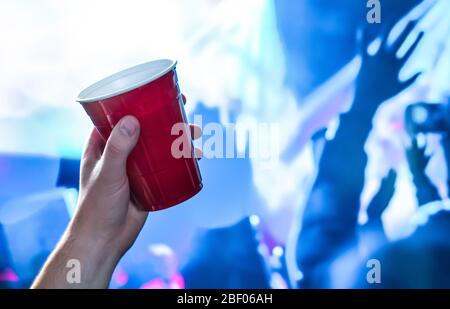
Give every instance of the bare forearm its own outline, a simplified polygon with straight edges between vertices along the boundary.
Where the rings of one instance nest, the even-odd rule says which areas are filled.
[[[68,231],[55,251],[51,255],[33,284],[31,288],[40,289],[99,289],[108,288],[109,283],[113,272],[119,259],[102,243],[82,236],[74,236]]]
[[[364,144],[372,126],[371,122],[373,114],[362,106],[362,102],[355,102],[351,111],[342,115],[339,128],[334,139],[327,142],[319,167],[319,172],[304,212],[302,230],[299,240],[299,248],[303,242],[320,243],[333,243],[333,249],[327,246],[325,252],[323,247],[317,246],[306,252],[299,252],[298,261],[303,268],[314,268],[335,255],[343,246],[347,242],[355,237],[355,231],[359,206],[359,196],[363,187],[364,179],[364,171],[367,159],[364,150]],[[329,230],[331,221],[333,226],[331,234]]]
[[[323,156],[321,160],[318,181],[322,176],[331,178],[330,180],[335,186],[339,186],[344,190],[355,188],[355,184],[362,184],[364,176],[364,172],[367,161],[367,157],[364,148],[365,143],[372,128],[372,120],[376,110],[370,107],[377,104],[366,102],[360,99],[356,99],[351,110],[347,113],[342,115],[339,128],[334,139],[330,141],[326,144]],[[366,103],[369,107],[365,107]]]

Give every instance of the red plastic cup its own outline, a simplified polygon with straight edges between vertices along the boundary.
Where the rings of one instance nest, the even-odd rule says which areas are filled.
[[[172,135],[172,129],[174,125],[182,123],[187,124],[182,97],[179,89],[176,71],[176,62],[169,60],[158,60],[133,67],[106,78],[92,85],[80,93],[77,101],[82,105],[103,138],[107,140],[113,128],[124,116],[131,115],[139,119],[141,130],[139,141],[129,157],[127,163],[127,171],[133,200],[143,209],[147,211],[156,211],[166,209],[186,201],[202,190],[202,180],[190,134]],[[174,156],[171,151],[174,141],[180,142],[179,138],[183,139],[184,145],[190,145],[190,156]]]

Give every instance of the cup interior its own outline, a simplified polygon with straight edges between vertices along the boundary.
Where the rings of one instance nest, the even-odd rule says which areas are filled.
[[[174,69],[176,65],[176,61],[166,59],[162,59],[135,66],[112,75],[88,87],[79,94],[77,101],[81,103],[87,103],[94,102],[117,96],[145,85],[159,78]]]

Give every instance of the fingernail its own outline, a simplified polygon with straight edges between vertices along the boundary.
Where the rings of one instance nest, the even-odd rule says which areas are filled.
[[[125,135],[129,137],[133,137],[136,132],[137,128],[135,121],[129,118],[124,118],[121,122],[120,127],[120,131]]]

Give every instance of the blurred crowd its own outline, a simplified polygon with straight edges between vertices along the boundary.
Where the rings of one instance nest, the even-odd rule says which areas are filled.
[[[382,103],[395,97],[415,83],[420,76],[420,71],[402,82],[399,78],[399,73],[421,42],[425,32],[419,32],[400,58],[397,54],[421,20],[420,16],[409,22],[391,43],[389,39],[392,28],[386,27],[378,38],[380,43],[375,51],[370,51],[370,45],[374,39],[367,30],[361,30],[360,37],[361,68],[356,80],[354,101],[348,112],[341,115],[339,126],[333,138],[328,140],[325,132],[319,132],[316,143],[324,142],[318,162],[318,173],[304,211],[300,235],[297,240],[297,262],[302,274],[298,285],[303,288],[433,288],[450,286],[448,263],[450,244],[447,237],[449,215],[447,202],[443,200],[442,193],[430,179],[426,171],[432,154],[428,152],[428,135],[432,134],[440,140],[445,156],[445,162],[441,162],[440,168],[449,168],[449,115],[447,102],[411,102],[404,114],[405,120],[404,153],[415,188],[417,203],[420,207],[415,216],[421,216],[420,220],[412,222],[409,229],[401,240],[389,241],[385,234],[382,217],[396,192],[397,166],[392,166],[380,183],[378,190],[368,204],[366,221],[362,226],[358,222],[362,192],[366,178],[367,155],[365,149],[365,144],[373,127],[374,116]]]

